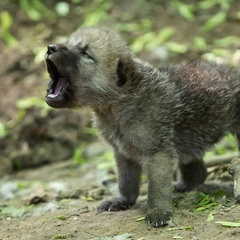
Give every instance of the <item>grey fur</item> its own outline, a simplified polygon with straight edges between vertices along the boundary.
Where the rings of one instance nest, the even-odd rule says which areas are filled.
[[[158,227],[166,224],[172,218],[172,188],[173,176],[179,165],[180,175],[175,187],[180,191],[190,190],[205,181],[207,174],[202,158],[204,151],[218,141],[228,132],[240,135],[240,75],[238,71],[230,67],[201,61],[186,62],[173,66],[165,67],[158,69],[136,58],[127,45],[118,35],[104,28],[93,28],[81,28],[71,35],[66,44],[62,45],[57,45],[49,50],[46,56],[46,61],[51,78],[56,82],[56,75],[63,77],[68,84],[61,94],[55,98],[49,96],[49,92],[54,92],[54,84],[50,84],[46,98],[47,103],[53,107],[75,107],[90,106],[94,112],[94,122],[104,137],[113,147],[118,169],[118,178],[120,195],[104,202],[98,207],[98,211],[115,211],[127,209],[135,203],[139,193],[140,178],[142,170],[146,172],[149,183],[148,196],[148,208],[146,220],[150,225]],[[52,62],[57,69],[58,74],[53,72]]]

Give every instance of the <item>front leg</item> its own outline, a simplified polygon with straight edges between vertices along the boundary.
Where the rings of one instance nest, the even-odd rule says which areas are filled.
[[[101,203],[99,207],[97,209],[98,212],[107,211],[116,211],[125,210],[129,208],[133,205],[134,205],[137,198],[139,194],[139,189],[141,173],[141,166],[116,151],[115,152],[115,158],[117,163],[118,173],[118,183],[120,195],[114,197]]]
[[[159,153],[154,155],[148,159],[145,166],[148,180],[148,209],[146,217],[146,222],[150,225],[155,227],[159,227],[165,225],[172,217],[172,213],[173,209],[172,204],[172,185],[173,177],[176,166],[177,159],[174,153],[168,152]]]

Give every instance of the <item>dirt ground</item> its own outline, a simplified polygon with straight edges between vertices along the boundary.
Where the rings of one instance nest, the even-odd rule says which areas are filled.
[[[23,239],[133,239],[228,239],[238,239],[240,236],[240,231],[239,227],[235,228],[224,227],[216,221],[239,222],[239,214],[240,206],[236,205],[232,195],[232,184],[231,177],[224,171],[221,179],[211,178],[202,186],[196,191],[184,194],[175,194],[174,201],[175,205],[174,220],[167,226],[157,229],[149,227],[142,219],[146,211],[146,184],[142,184],[141,193],[136,205],[130,210],[119,212],[108,212],[97,214],[95,211],[96,206],[104,199],[108,197],[117,191],[116,181],[110,181],[106,170],[96,169],[98,162],[92,161],[82,166],[77,165],[71,161],[42,166],[36,169],[26,170],[16,173],[1,180],[2,190],[8,192],[12,189],[12,193],[15,197],[7,201],[1,201],[2,211],[6,210],[8,205],[14,207],[1,216],[0,222],[1,224],[0,239],[7,239],[12,240]],[[208,203],[218,203],[201,211],[197,211],[197,207],[201,206],[196,204],[200,192],[213,193],[222,189],[224,192],[212,198]],[[17,183],[23,186],[20,191],[13,187]],[[214,219],[208,221],[210,213],[214,216]]]
[[[14,22],[11,31],[19,41],[16,48],[10,48],[0,38],[0,79],[1,83],[0,94],[0,122],[6,126],[7,134],[0,138],[0,240],[61,239],[123,240],[128,239],[138,240],[165,239],[227,240],[240,239],[240,218],[239,214],[240,206],[236,204],[233,195],[233,183],[232,178],[227,171],[228,164],[209,168],[209,176],[205,184],[194,191],[182,194],[174,193],[174,220],[168,225],[158,229],[147,226],[143,218],[146,212],[147,184],[144,176],[140,194],[135,206],[130,210],[118,212],[108,212],[97,214],[95,210],[101,201],[117,193],[116,173],[110,149],[96,137],[97,133],[91,128],[91,114],[88,109],[78,110],[49,110],[42,102],[28,106],[29,100],[16,105],[18,100],[33,97],[37,97],[43,100],[48,79],[43,61],[38,61],[36,56],[44,58],[39,52],[54,41],[60,41],[81,24],[82,16],[70,16],[53,21],[43,18],[39,24],[29,20],[23,10],[19,9],[17,1],[1,1],[0,9],[6,10],[14,16]],[[201,34],[200,28],[205,18],[201,15],[194,21],[187,21],[174,11],[172,7],[162,1],[150,1],[149,5],[142,1],[135,1],[131,4],[127,1],[113,1],[114,5],[108,12],[110,20],[105,20],[100,24],[113,28],[120,22],[122,13],[128,11],[136,23],[146,18],[154,22],[153,27],[154,31],[158,31],[164,27],[173,27],[177,33],[172,40],[190,45],[194,36]],[[239,1],[233,1],[231,10],[226,23],[205,35],[210,48],[215,39],[232,35],[238,35],[239,29],[239,20],[233,19],[234,13],[240,9]],[[202,57],[205,52],[193,51],[190,46],[190,50],[186,54],[176,55],[170,55],[167,62],[198,57]],[[240,57],[234,53],[239,51],[240,44],[226,48],[231,54],[226,57],[226,61],[240,67]],[[122,31],[122,35],[130,42],[136,37],[141,35],[141,31]],[[140,57],[155,63],[154,52],[139,52]],[[43,1],[50,8],[58,1]],[[83,6],[91,10],[86,1],[82,1]],[[236,225],[229,227],[229,222]],[[76,6],[71,6],[72,11]]]

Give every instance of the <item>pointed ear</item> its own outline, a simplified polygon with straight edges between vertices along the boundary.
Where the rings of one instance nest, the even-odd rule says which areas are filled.
[[[117,68],[117,73],[119,80],[117,81],[117,85],[120,87],[124,85],[127,81],[128,80],[127,77],[127,68],[126,64],[121,61],[122,60],[119,60]]]

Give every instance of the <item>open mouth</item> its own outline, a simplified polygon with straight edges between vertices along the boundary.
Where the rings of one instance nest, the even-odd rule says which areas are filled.
[[[47,92],[46,98],[55,99],[61,99],[63,98],[68,86],[68,82],[66,80],[59,72],[56,66],[51,60],[47,59],[46,61],[47,67],[47,69],[50,75],[52,81],[51,81],[48,89]]]

